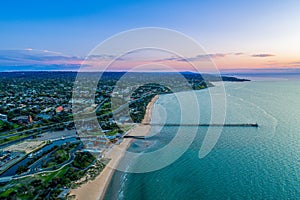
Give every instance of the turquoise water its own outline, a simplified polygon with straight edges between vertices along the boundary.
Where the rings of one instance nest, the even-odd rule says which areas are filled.
[[[210,153],[202,159],[199,158],[199,151],[208,128],[203,127],[199,128],[193,142],[181,157],[171,164],[159,170],[147,173],[127,173],[115,172],[105,198],[112,199],[138,200],[143,199],[163,199],[167,200],[184,199],[300,199],[300,81],[294,80],[274,80],[270,81],[258,81],[239,83],[225,83],[226,93],[226,123],[258,123],[260,128],[246,127],[227,127],[223,128],[220,138]],[[129,150],[135,152],[150,152],[161,148],[170,142],[179,128],[173,127],[165,127],[161,130],[157,127],[152,129],[152,137],[145,141],[134,141]],[[161,95],[153,110],[153,121],[159,121],[178,122],[180,118],[180,106],[174,95]],[[209,122],[211,115],[211,105],[208,90],[197,91],[201,114],[200,122]],[[188,138],[192,127],[185,127],[184,132]],[[173,146],[175,152],[182,147]],[[137,163],[129,166],[133,168],[141,164]],[[156,156],[158,163],[161,156]],[[190,106],[186,103],[182,108]],[[218,91],[218,86],[212,89]]]

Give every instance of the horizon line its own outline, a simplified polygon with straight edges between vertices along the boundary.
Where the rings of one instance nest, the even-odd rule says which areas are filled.
[[[219,73],[213,72],[208,72],[210,71],[203,72],[186,70],[174,71],[136,71],[118,70],[98,71],[92,71],[68,70],[7,70],[1,71],[0,69],[0,73],[15,73],[20,72],[18,73],[27,72],[63,72],[84,73],[96,73],[94,72],[102,73],[106,72],[117,73],[200,73],[217,74]],[[258,73],[256,74],[263,73],[281,73],[284,71],[289,72],[294,71],[298,71],[298,69],[300,74],[300,68],[255,68],[257,69],[250,68],[246,68],[242,69],[238,68],[233,68],[231,69],[223,69],[219,70],[220,74],[225,73]]]

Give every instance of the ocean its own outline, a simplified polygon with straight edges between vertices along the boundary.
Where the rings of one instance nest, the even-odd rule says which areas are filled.
[[[195,131],[195,127],[175,127],[171,126],[157,127],[152,127],[150,137],[146,140],[135,140],[127,151],[138,152],[142,155],[162,149],[172,141],[180,129],[184,143],[186,143],[187,149],[181,144],[173,144],[170,150],[157,154],[155,158],[147,163],[161,164],[165,162],[167,157],[174,157],[174,161],[157,170],[143,173],[124,173],[116,170],[106,193],[105,199],[146,200],[202,199],[300,199],[300,81],[296,79],[268,79],[264,80],[260,79],[256,81],[236,83],[229,82],[225,83],[226,109],[225,123],[257,123],[260,127],[225,127],[221,130],[220,135],[215,145],[209,153],[201,159],[199,155],[199,151],[207,134],[208,127],[200,127]],[[189,102],[177,102],[175,94],[160,95],[152,111],[152,122],[160,122],[177,123],[181,120],[186,121],[183,117],[197,118],[200,113],[200,123],[210,123],[213,113],[218,115],[223,110],[214,105],[213,112],[210,93],[216,92],[216,96],[221,87],[218,83],[216,87],[196,92],[200,111],[199,113],[190,112],[189,116],[182,116],[181,109],[191,109]],[[146,169],[147,162],[142,163],[138,161],[129,164],[130,169]],[[184,92],[176,95],[188,95]],[[212,134],[215,128],[211,127]]]

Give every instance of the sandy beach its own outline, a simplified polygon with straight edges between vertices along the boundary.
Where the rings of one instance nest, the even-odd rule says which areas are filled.
[[[105,195],[106,190],[109,184],[115,169],[126,152],[131,143],[133,139],[129,138],[125,138],[119,145],[114,145],[105,152],[105,157],[111,159],[107,166],[104,169],[99,176],[97,176],[95,180],[89,182],[82,185],[76,189],[70,190],[70,195],[76,195],[75,199],[80,200],[87,200],[85,199],[94,200],[103,199]],[[147,106],[145,115],[142,123],[135,126],[125,134],[128,134],[126,135],[144,136],[148,135],[150,131],[151,127],[150,125],[143,125],[143,123],[150,123],[151,117],[152,108],[154,104],[158,98],[158,95],[156,95]]]

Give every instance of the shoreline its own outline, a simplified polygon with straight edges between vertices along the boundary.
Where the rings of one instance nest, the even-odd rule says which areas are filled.
[[[71,189],[69,196],[75,195],[75,200],[95,199],[100,200],[104,199],[107,189],[110,183],[115,170],[129,147],[130,147],[131,143],[134,139],[132,138],[123,138],[123,141],[118,145],[113,145],[111,149],[109,146],[103,157],[111,159],[100,174],[92,181],[90,181],[82,185],[75,189]],[[145,136],[149,134],[151,129],[151,125],[143,125],[143,123],[150,123],[151,121],[152,110],[153,106],[159,97],[160,96],[156,95],[152,99],[147,105],[145,114],[141,124],[136,125],[126,133],[126,135]]]

